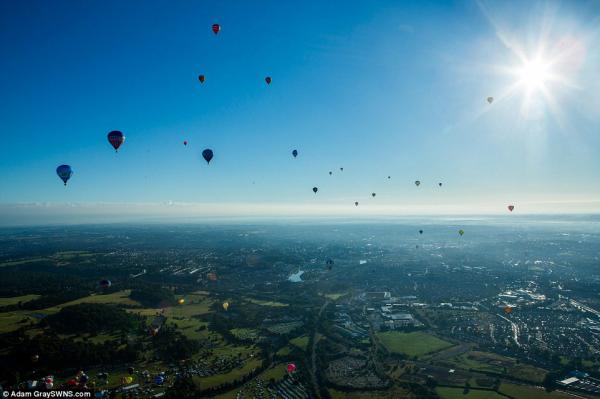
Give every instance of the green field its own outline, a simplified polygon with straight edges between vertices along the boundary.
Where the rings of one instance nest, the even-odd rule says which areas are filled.
[[[290,305],[283,303],[274,301],[270,301],[260,300],[252,298],[243,298],[247,301],[254,304],[263,306],[276,307],[286,307]]]
[[[304,351],[306,351],[308,344],[309,339],[308,336],[304,336],[300,337],[297,337],[290,340],[289,343],[295,346]]]
[[[39,257],[37,258],[27,259],[21,260],[9,261],[0,263],[0,267],[16,266],[21,265],[43,261],[46,261],[50,259]]]
[[[471,369],[477,371],[490,372],[503,375],[506,370],[506,374],[520,379],[530,381],[534,383],[541,383],[546,375],[546,371],[542,369],[529,365],[521,363],[517,364],[515,359],[499,355],[492,353],[476,351],[471,351],[450,360],[458,368],[467,370]]]
[[[31,295],[27,295],[12,297],[4,298],[0,298],[0,307],[14,305],[18,304],[20,302],[24,303],[38,298],[41,296],[32,294]]]
[[[464,394],[463,388],[454,388],[440,387],[435,390],[442,399],[506,399],[506,397],[497,393],[493,391],[473,390],[474,389],[469,390],[467,394]]]
[[[518,385],[514,384],[502,383],[499,390],[500,392],[512,397],[515,399],[573,399],[574,396],[563,393],[554,391],[549,393],[543,389],[531,386]]]
[[[454,345],[448,342],[426,333],[420,332],[414,332],[406,333],[394,331],[390,331],[377,334],[378,339],[387,350],[392,353],[399,353],[411,356],[420,356],[445,349]]]
[[[193,379],[195,383],[199,384],[198,386],[205,389],[217,386],[227,382],[233,381],[250,373],[252,370],[261,366],[262,362],[260,359],[251,359],[245,363],[243,367],[239,368],[233,370],[228,373],[215,375],[208,377],[200,377],[194,376]]]

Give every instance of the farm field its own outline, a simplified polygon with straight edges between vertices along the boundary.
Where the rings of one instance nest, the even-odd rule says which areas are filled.
[[[415,332],[405,333],[394,331],[387,331],[389,332],[378,333],[377,336],[382,344],[389,352],[396,353],[401,353],[410,356],[416,356],[418,357],[429,353],[436,352],[449,347],[453,346],[453,344],[426,333],[420,332]]]

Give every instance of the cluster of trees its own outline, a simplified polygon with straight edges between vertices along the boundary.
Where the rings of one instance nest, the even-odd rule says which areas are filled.
[[[71,334],[76,333],[96,333],[106,331],[130,331],[139,327],[141,320],[135,316],[113,305],[89,303],[83,303],[62,308],[58,313],[47,316],[43,321],[44,324],[49,326],[55,331],[59,333]]]
[[[177,361],[190,358],[191,357],[202,349],[203,345],[198,341],[189,339],[179,332],[178,332],[174,326],[168,325],[164,325],[157,335],[153,337],[152,341],[155,352],[161,359],[168,362]]]
[[[10,386],[19,383],[19,379],[24,380],[32,377],[37,378],[44,375],[51,374],[57,376],[74,374],[78,368],[82,369],[94,365],[108,365],[129,364],[137,360],[139,355],[142,351],[142,347],[138,343],[118,345],[110,341],[98,344],[87,341],[76,341],[70,338],[62,338],[54,334],[40,334],[31,339],[23,331],[3,336],[0,344],[6,348],[11,348],[9,352],[0,357],[0,380],[7,381]]]
[[[152,286],[147,286],[143,287],[133,288],[130,294],[130,298],[137,301],[145,307],[149,307],[153,308],[170,306],[175,305],[175,300],[171,291],[163,288]]]

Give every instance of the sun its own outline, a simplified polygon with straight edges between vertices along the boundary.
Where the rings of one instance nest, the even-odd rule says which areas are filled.
[[[518,85],[524,87],[528,93],[545,89],[546,85],[552,78],[552,74],[550,68],[550,62],[541,57],[536,57],[536,58],[524,61],[522,66],[515,71],[518,78]]]

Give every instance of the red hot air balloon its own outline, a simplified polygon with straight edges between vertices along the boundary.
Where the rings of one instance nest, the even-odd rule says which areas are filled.
[[[296,371],[296,365],[293,363],[289,363],[286,368],[287,372],[288,373],[290,374]]]
[[[108,135],[107,137],[110,144],[114,147],[115,151],[117,151],[124,142],[125,141],[125,137],[122,132],[118,131],[111,131]]]
[[[265,77],[265,82],[269,85],[271,84],[272,80],[273,79],[269,76]]]
[[[511,213],[514,209],[514,205],[509,205],[508,208],[508,209]]]
[[[205,81],[205,75],[202,75],[202,74],[198,76],[198,81],[199,79],[200,83],[204,83]]]
[[[215,24],[212,25],[212,30],[215,35],[216,35],[220,32],[221,28],[221,26],[220,25],[215,23]]]

